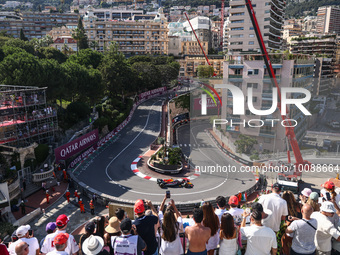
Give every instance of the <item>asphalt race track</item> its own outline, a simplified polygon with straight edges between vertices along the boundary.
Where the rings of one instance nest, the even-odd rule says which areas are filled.
[[[79,181],[101,193],[104,193],[127,202],[133,202],[137,199],[149,199],[155,202],[161,202],[165,194],[165,190],[160,188],[156,182],[140,178],[133,173],[130,168],[132,162],[139,156],[145,153],[160,132],[161,108],[163,98],[155,98],[147,101],[140,105],[136,110],[129,124],[120,131],[118,139],[95,156],[91,161],[86,163],[86,167],[82,165],[75,170],[73,174]],[[195,185],[193,189],[177,188],[171,188],[171,197],[178,202],[196,202],[215,199],[219,195],[229,196],[250,188],[255,184],[255,179],[252,173],[216,172],[214,173],[201,173],[201,176],[192,181]],[[225,166],[232,165],[238,168],[241,166],[230,159],[218,149],[212,140],[204,130],[212,125],[201,123],[191,123],[193,124],[183,126],[178,129],[178,143],[182,148],[185,154],[190,157],[190,161],[193,165],[200,166],[202,170],[207,166]]]

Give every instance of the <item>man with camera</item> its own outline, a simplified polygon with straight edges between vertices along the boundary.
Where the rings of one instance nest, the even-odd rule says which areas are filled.
[[[40,250],[39,249],[39,243],[37,239],[38,238],[33,237],[33,232],[31,229],[30,225],[22,225],[16,230],[16,234],[19,239],[16,241],[10,244],[8,250],[10,255],[16,255],[16,251],[15,250],[17,245],[23,242],[27,243],[29,246],[29,250],[28,255],[39,255]]]

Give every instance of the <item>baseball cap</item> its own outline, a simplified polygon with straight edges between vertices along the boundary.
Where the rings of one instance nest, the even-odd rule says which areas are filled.
[[[312,192],[312,190],[308,188],[304,188],[301,193],[303,195],[306,197],[309,197]]]
[[[239,202],[238,198],[234,195],[230,197],[229,200],[228,204],[231,205],[231,204],[238,205],[239,203]]]
[[[336,211],[336,210],[332,202],[328,201],[326,201],[322,203],[320,209],[320,211],[331,213],[335,213]]]
[[[56,227],[57,226],[55,222],[49,222],[46,226],[46,232],[49,231],[54,231]]]
[[[85,225],[85,229],[87,232],[94,233],[95,227],[95,223],[91,221],[89,222]]]
[[[274,183],[272,186],[272,188],[277,190],[281,190],[281,185],[278,183]]]
[[[319,195],[317,192],[312,192],[309,197],[311,200],[318,201]]]
[[[56,220],[56,225],[61,227],[66,225],[69,221],[69,218],[64,214],[61,215],[60,214]]]
[[[335,187],[334,183],[330,181],[326,181],[325,183],[320,186],[324,187],[326,189],[331,189]]]
[[[60,233],[56,235],[54,239],[54,244],[62,245],[66,243],[69,237],[69,234],[65,233]]]
[[[129,218],[125,218],[125,220],[124,218],[120,224],[120,228],[123,233],[125,232],[125,233],[130,231],[132,227],[132,223],[130,219]]]
[[[19,227],[16,231],[17,238],[18,236],[19,238],[25,236],[30,229],[31,229],[30,225],[23,225]]]
[[[144,204],[143,200],[140,199],[136,201],[134,207],[134,212],[137,214],[143,213],[145,210]]]

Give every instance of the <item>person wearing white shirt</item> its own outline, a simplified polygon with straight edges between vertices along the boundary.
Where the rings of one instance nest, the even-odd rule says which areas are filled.
[[[230,197],[229,200],[228,204],[229,204],[231,208],[226,212],[230,213],[233,216],[235,224],[235,225],[239,226],[241,223],[242,219],[242,215],[244,211],[243,209],[237,207],[239,204],[239,199],[235,196],[234,195]]]
[[[262,204],[264,211],[268,210],[272,212],[272,214],[268,219],[266,222],[266,226],[270,227],[274,232],[278,232],[280,229],[280,225],[282,220],[285,220],[285,218],[288,214],[288,210],[287,203],[285,200],[280,197],[281,186],[277,183],[276,183],[272,185],[272,190],[273,192],[271,194],[263,195],[259,198],[258,203]]]
[[[54,239],[59,233],[66,233],[67,224],[69,220],[67,216],[63,214],[59,215],[56,221],[57,229],[57,231],[46,236],[43,244],[41,248],[41,254],[43,255],[47,254],[47,253],[55,250]],[[79,250],[79,247],[75,240],[73,236],[69,234],[69,236],[67,240],[67,246],[65,250],[68,254],[73,255],[77,255]]]
[[[15,249],[18,244],[22,242],[24,242],[28,244],[29,246],[29,250],[28,255],[39,255],[39,243],[37,239],[37,238],[29,236],[29,230],[31,229],[30,225],[22,225],[24,226],[20,226],[16,231],[16,234],[19,239],[16,241],[12,243],[11,243],[8,249],[10,255],[16,255]]]
[[[244,211],[240,231],[243,237],[247,238],[247,246],[245,255],[275,255],[277,252],[277,241],[275,232],[270,228],[263,226],[261,222],[262,218],[262,213],[258,211],[254,211],[250,214]],[[251,221],[251,226],[246,226],[246,217],[250,215]]]
[[[224,213],[227,212],[226,207],[226,201],[225,197],[221,196],[218,196],[216,199],[216,203],[218,207],[219,208],[215,209],[215,213],[218,217],[220,222],[221,222],[221,218]]]
[[[320,208],[320,212],[314,212],[310,215],[312,219],[316,219],[317,223],[317,229],[315,237],[315,243],[317,251],[317,254],[330,255],[332,248],[332,242],[331,244],[332,236],[336,241],[340,241],[340,233],[329,219],[331,217],[335,214],[336,210],[334,207],[333,203],[329,201],[324,201]]]
[[[68,253],[64,251],[67,247],[67,243],[69,236],[69,234],[65,233],[60,233],[55,236],[54,241],[55,250],[48,252],[47,255],[68,255]]]

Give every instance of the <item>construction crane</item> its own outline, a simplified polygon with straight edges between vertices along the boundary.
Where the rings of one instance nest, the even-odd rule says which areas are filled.
[[[223,34],[224,30],[223,32],[224,28],[223,30],[224,26],[224,0],[221,0],[221,17],[220,32],[220,46],[223,51]]]
[[[293,127],[290,120],[288,119],[286,115],[282,115],[281,104],[281,96],[280,87],[278,83],[267,51],[257,20],[251,1],[252,0],[245,0],[245,3],[258,41],[264,60],[268,72],[271,79],[272,85],[276,87],[278,92],[278,107],[280,111],[282,120],[289,124],[289,128],[288,125],[285,125],[285,134],[293,151],[295,159],[294,175],[297,176],[297,175],[301,176],[301,170],[308,170],[311,163],[303,159]],[[288,159],[288,163],[291,163],[290,152],[288,145],[287,153]],[[285,112],[288,113],[288,111]]]

